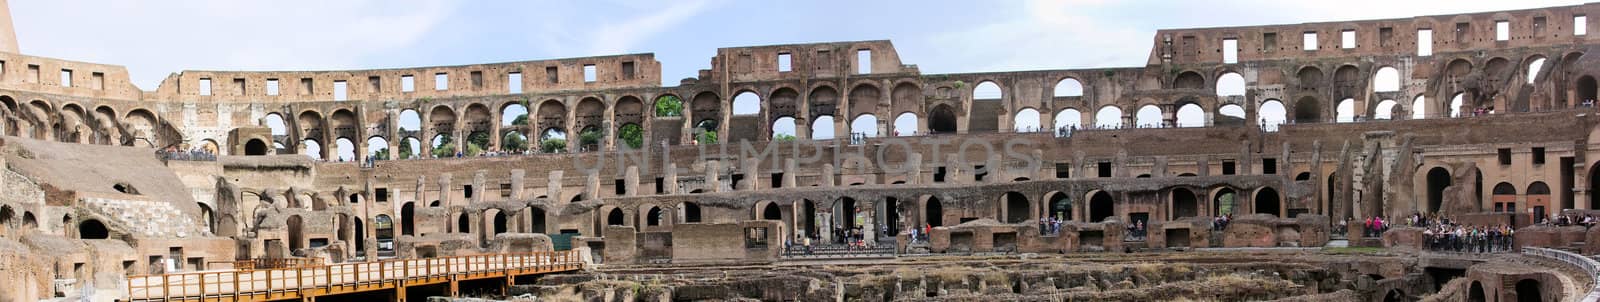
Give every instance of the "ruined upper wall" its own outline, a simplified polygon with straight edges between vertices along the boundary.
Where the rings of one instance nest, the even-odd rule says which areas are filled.
[[[25,55],[14,53],[0,52],[0,89],[20,90],[68,96],[125,100],[138,100],[143,93],[130,82],[130,78],[126,68],[122,66],[91,63]]]
[[[251,72],[227,71],[185,71],[166,77],[153,96],[163,101],[208,102],[292,102],[341,100],[336,95],[336,86],[343,82],[345,93],[344,100],[384,100],[517,94],[511,87],[520,86],[520,93],[537,93],[576,90],[599,90],[621,88],[659,87],[661,68],[652,53],[453,66],[337,71],[273,71]],[[594,81],[586,81],[586,66],[594,66]],[[437,85],[436,78],[442,74],[447,82],[443,88]],[[521,75],[520,83],[511,83],[513,74]],[[201,88],[209,81],[209,96]],[[269,88],[276,82],[276,94]],[[406,87],[407,77],[411,87]]]
[[[700,81],[723,82],[744,82],[774,80],[786,80],[810,78],[831,78],[877,74],[918,73],[915,65],[903,65],[892,43],[886,40],[793,44],[720,48],[712,59],[710,70],[701,70]],[[865,63],[859,59],[863,50],[871,55]],[[864,63],[870,64],[870,68],[866,70],[858,69]],[[786,65],[788,70],[781,70]]]
[[[1363,56],[1418,56],[1419,30],[1431,30],[1431,53],[1441,53],[1496,48],[1555,46],[1569,46],[1590,41],[1600,28],[1593,20],[1586,22],[1586,35],[1574,35],[1575,17],[1592,15],[1600,10],[1600,3],[1582,5],[1450,15],[1422,16],[1408,18],[1234,27],[1157,30],[1147,64],[1224,63],[1223,40],[1237,39],[1237,61],[1248,61]],[[1496,40],[1497,24],[1500,20],[1508,22],[1509,36],[1507,40]],[[1315,33],[1316,50],[1304,49],[1307,33]],[[1343,46],[1342,37],[1345,31],[1354,32],[1354,46]]]

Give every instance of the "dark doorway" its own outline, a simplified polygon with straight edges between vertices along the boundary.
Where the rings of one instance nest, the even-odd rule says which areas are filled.
[[[1073,219],[1072,204],[1070,199],[1066,193],[1053,193],[1049,199],[1050,209],[1049,215],[1059,220],[1069,221]]]
[[[929,129],[933,134],[954,133],[958,132],[957,117],[954,111],[947,105],[941,104],[935,106],[931,111],[929,123]]]
[[[245,145],[245,155],[249,156],[262,155],[266,155],[268,147],[266,143],[259,139],[253,139],[248,141]]]
[[[402,206],[401,216],[401,235],[415,235],[414,230],[414,203],[408,202]]]
[[[768,203],[764,208],[762,212],[762,219],[769,220],[781,220],[781,211],[776,203]]]
[[[1109,193],[1102,191],[1096,193],[1091,197],[1089,206],[1090,210],[1089,222],[1102,222],[1104,219],[1115,216],[1115,210],[1113,200]]]
[[[1189,217],[1197,216],[1199,212],[1196,195],[1187,189],[1174,189],[1172,192],[1172,213],[1170,219],[1173,220]]]
[[[701,209],[697,204],[690,202],[686,202],[682,204],[682,208],[684,220],[685,223],[698,223],[702,221],[701,213]]]
[[[105,225],[97,220],[89,219],[90,220],[85,220],[79,223],[78,227],[79,239],[107,239],[109,236],[109,232]]]
[[[1515,283],[1515,291],[1518,302],[1536,302],[1543,301],[1541,283],[1534,279],[1525,279]]]
[[[936,227],[942,226],[942,202],[936,197],[929,197],[924,207],[926,223],[926,225]]]
[[[1254,199],[1254,213],[1261,214],[1268,214],[1281,217],[1280,209],[1281,207],[1280,198],[1276,190],[1268,187],[1259,190]]]
[[[1004,195],[1006,210],[1005,222],[1012,223],[1020,223],[1029,221],[1029,203],[1027,199],[1023,194],[1016,192],[1009,192]]]
[[[1442,209],[1443,193],[1445,188],[1451,186],[1451,174],[1441,167],[1436,167],[1429,170],[1427,174],[1427,193],[1428,211],[1438,212]]]

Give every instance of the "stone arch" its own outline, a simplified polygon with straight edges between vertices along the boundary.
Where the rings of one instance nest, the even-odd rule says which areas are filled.
[[[821,85],[812,89],[808,96],[807,100],[809,111],[807,118],[814,120],[821,116],[834,116],[837,112],[840,99],[840,95],[834,87],[826,85]]]
[[[1573,94],[1576,98],[1577,103],[1581,104],[1586,101],[1597,100],[1597,94],[1600,94],[1600,85],[1598,85],[1595,77],[1588,75],[1583,75],[1576,80],[1573,85]]]
[[[415,235],[415,204],[412,202],[406,202],[402,207],[400,215],[401,217],[401,235]]]
[[[768,102],[768,109],[769,122],[775,122],[780,118],[784,117],[797,118],[801,117],[798,111],[799,94],[795,89],[788,87],[781,87],[771,92]]]
[[[1123,127],[1122,112],[1121,108],[1113,105],[1107,105],[1098,110],[1095,116],[1094,122],[1096,128],[1109,129],[1117,129]]]
[[[1177,127],[1203,127],[1207,124],[1205,111],[1200,105],[1193,103],[1188,103],[1180,106],[1178,110],[1174,113],[1175,119],[1175,123]],[[1228,106],[1238,106],[1229,104]]]
[[[926,200],[923,202],[924,224],[929,226],[938,227],[943,226],[943,216],[944,214],[942,201],[936,196],[928,196]]]
[[[1003,204],[1004,216],[1002,221],[1009,223],[1024,223],[1032,220],[1031,213],[1031,204],[1025,194],[1012,191],[1013,192],[1007,192],[1001,196],[1001,204]]]
[[[1254,194],[1253,201],[1253,212],[1257,214],[1270,214],[1274,216],[1282,217],[1281,210],[1283,206],[1282,199],[1277,190],[1270,187],[1262,187]]]
[[[1114,201],[1111,195],[1105,191],[1096,190],[1089,194],[1088,218],[1088,222],[1095,223],[1102,222],[1107,218],[1114,217],[1116,213]]]
[[[1213,216],[1219,216],[1232,215],[1237,205],[1238,199],[1238,193],[1232,188],[1223,187],[1217,189],[1213,192],[1211,200],[1212,202]]]
[[[1289,121],[1289,113],[1282,102],[1276,99],[1267,99],[1258,107],[1257,114],[1259,121],[1259,126],[1270,131],[1276,131],[1279,125]]]
[[[109,229],[101,222],[95,219],[85,219],[87,220],[80,221],[77,226],[78,235],[78,239],[108,239],[110,235]]]
[[[1223,74],[1217,78],[1217,82],[1215,86],[1217,95],[1222,97],[1235,96],[1244,96],[1246,92],[1246,82],[1240,74],[1231,71]]]
[[[1399,103],[1391,99],[1385,99],[1379,102],[1378,102],[1374,109],[1372,116],[1374,120],[1386,120],[1393,119],[1396,114],[1398,113],[1396,109],[1399,107]]]
[[[1514,291],[1518,302],[1531,302],[1546,301],[1542,293],[1543,289],[1540,280],[1529,278],[1517,281],[1514,286]]]
[[[1074,220],[1074,205],[1070,195],[1059,191],[1053,191],[1046,194],[1044,199],[1047,203],[1042,208],[1047,212],[1043,215],[1060,220],[1067,221]]]
[[[1191,71],[1185,71],[1178,74],[1173,81],[1173,89],[1205,89],[1205,78],[1197,72]]]
[[[761,104],[763,100],[761,95],[754,91],[750,90],[741,90],[735,94],[732,103],[732,115],[740,116],[741,115],[759,115],[762,111]]]
[[[1401,82],[1400,74],[1396,68],[1389,66],[1382,66],[1373,74],[1373,88],[1374,92],[1394,92],[1400,90]]]
[[[933,106],[930,110],[928,126],[930,132],[934,134],[954,133],[958,132],[958,118],[955,110],[948,104],[938,104]]]
[[[155,114],[148,110],[142,108],[129,111],[123,120],[127,126],[129,139],[125,139],[125,141],[131,141],[133,146],[150,147],[160,146],[161,144],[155,134],[156,129],[159,120]]]
[[[1364,95],[1364,89],[1357,89],[1363,86],[1360,84],[1363,83],[1361,74],[1358,67],[1351,65],[1342,65],[1335,70],[1334,77],[1334,83],[1337,89],[1334,94],[1336,99],[1354,98],[1359,95]]]
[[[1136,111],[1135,118],[1135,126],[1138,128],[1162,128],[1166,126],[1164,119],[1165,119],[1163,110],[1159,106],[1153,105],[1146,105],[1141,107]]]
[[[269,146],[263,141],[259,139],[251,139],[245,143],[245,155],[252,156],[267,155]]]
[[[1200,205],[1194,192],[1188,189],[1180,188],[1175,188],[1171,190],[1170,205],[1170,211],[1169,220],[1176,220],[1189,217],[1195,217],[1200,215]]]
[[[1084,93],[1084,87],[1080,81],[1071,77],[1064,77],[1057,82],[1054,87],[1054,97],[1081,97]]]
[[[1428,170],[1426,174],[1426,191],[1427,211],[1438,213],[1442,210],[1445,188],[1452,186],[1452,178],[1450,172],[1443,167],[1435,167]]]
[[[703,222],[702,212],[701,208],[697,203],[691,202],[684,202],[678,206],[680,214],[679,217],[681,217],[682,223],[699,223]]]
[[[1013,117],[1013,127],[1015,132],[1037,132],[1043,129],[1040,124],[1042,120],[1039,110],[1029,107],[1025,107],[1018,111]]]
[[[1316,123],[1321,121],[1320,115],[1321,116],[1320,106],[1318,100],[1312,96],[1303,96],[1294,105],[1294,121],[1297,123]]]
[[[1324,85],[1323,81],[1324,75],[1320,69],[1314,66],[1306,66],[1299,69],[1296,73],[1296,77],[1299,83],[1299,87],[1303,90],[1314,90]]]
[[[861,83],[851,87],[848,100],[850,110],[849,115],[858,117],[864,114],[876,114],[878,107],[884,103],[881,90],[878,86],[867,83]]]
[[[1356,109],[1356,100],[1352,98],[1346,98],[1338,102],[1335,107],[1335,121],[1339,123],[1345,123],[1354,122],[1358,119]]]
[[[1475,280],[1470,283],[1467,300],[1469,302],[1486,302],[1487,300],[1485,290],[1481,283]]]

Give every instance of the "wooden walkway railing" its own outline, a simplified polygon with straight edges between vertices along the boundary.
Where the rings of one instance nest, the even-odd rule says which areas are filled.
[[[583,264],[577,250],[525,253],[476,255],[420,259],[400,259],[371,262],[344,263],[290,268],[212,271],[132,276],[127,279],[128,301],[254,301],[291,299],[399,288],[407,286],[440,283],[471,279],[495,278],[569,271],[581,269]]]

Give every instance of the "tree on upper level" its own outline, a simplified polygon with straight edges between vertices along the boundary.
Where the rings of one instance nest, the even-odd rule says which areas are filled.
[[[643,128],[639,125],[630,123],[620,127],[618,136],[624,144],[633,149],[638,149],[642,147],[643,137]]]
[[[682,106],[682,101],[677,96],[669,95],[663,95],[657,99],[655,104],[656,116],[661,117],[676,117],[681,116]]]

